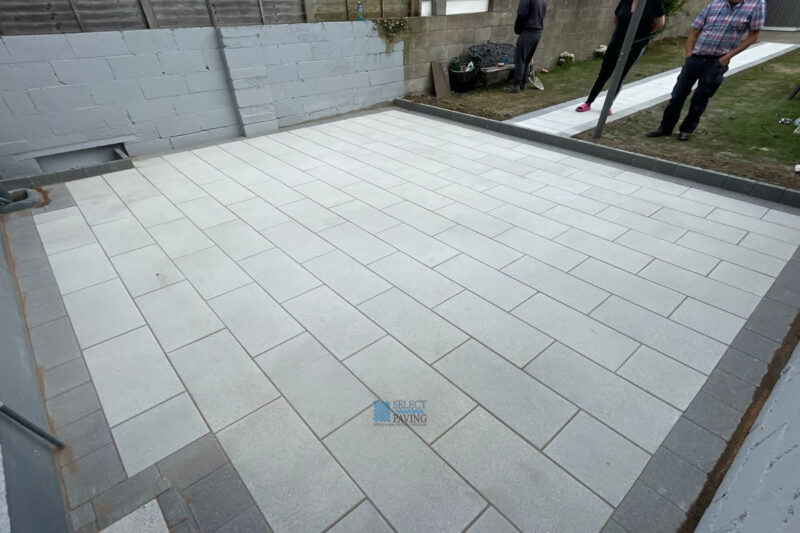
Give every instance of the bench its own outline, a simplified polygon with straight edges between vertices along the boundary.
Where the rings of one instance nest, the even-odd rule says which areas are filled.
[[[502,66],[492,66],[480,68],[481,76],[485,90],[488,90],[488,85],[504,81],[505,81],[514,69],[514,63],[508,63]]]
[[[487,90],[489,84],[504,81],[503,77],[507,78],[514,67],[513,63],[507,63],[503,66],[497,66],[505,57],[507,61],[514,56],[514,46],[506,43],[496,43],[488,41],[485,43],[475,45],[468,47],[468,54],[470,59],[479,70],[479,81]]]

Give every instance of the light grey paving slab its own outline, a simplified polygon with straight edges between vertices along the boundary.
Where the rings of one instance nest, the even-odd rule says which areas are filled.
[[[320,180],[316,180],[295,186],[295,190],[321,205],[328,208],[350,201],[353,197],[343,192]]]
[[[390,402],[392,410],[400,415],[394,401],[425,401],[424,410],[427,421],[423,424],[410,423],[412,430],[429,443],[440,436],[476,405],[472,400],[395,340],[389,337],[385,337],[347,360],[345,364],[383,401]]]
[[[203,234],[192,222],[187,219],[181,219],[174,221],[159,225],[149,229],[151,234],[156,241],[167,254],[172,259],[200,250],[211,247],[215,244]]]
[[[216,313],[251,356],[255,356],[301,333],[303,329],[286,311],[260,288],[256,284],[251,284],[222,295],[208,302]]]
[[[438,359],[466,340],[468,336],[413,299],[396,289],[392,289],[373,298],[358,306],[361,311],[414,352],[419,357],[429,363]]]
[[[95,226],[93,230],[105,253],[110,257],[153,244],[153,240],[146,230],[132,217],[128,217]]]
[[[675,290],[696,299],[728,311],[744,318],[749,317],[752,312],[758,304],[760,300],[757,296],[734,287],[661,261],[654,261],[639,273],[640,276]]]
[[[284,306],[298,321],[339,359],[344,359],[382,337],[385,333],[356,309],[326,287],[320,287],[286,302]]]
[[[580,194],[600,202],[618,207],[624,210],[640,214],[646,216],[650,216],[658,210],[660,206],[628,195],[622,194],[600,187],[592,187]]]
[[[772,209],[768,209],[766,213],[763,215],[762,219],[766,221],[771,222],[800,230],[800,216],[794,214]]]
[[[278,392],[228,331],[224,330],[170,353],[169,358],[212,431],[216,432],[278,397]]]
[[[111,188],[107,185],[102,176],[97,176],[88,178],[66,182],[65,185],[76,202],[115,194]]]
[[[461,531],[482,511],[486,504],[482,497],[476,492],[405,425],[377,426],[372,422],[372,413],[368,411],[357,417],[325,439],[326,444],[337,459],[350,474],[397,531]]]
[[[269,241],[251,227],[240,220],[236,220],[206,229],[205,233],[229,256],[235,261],[238,261],[275,247]]]
[[[667,355],[706,374],[710,373],[725,351],[726,345],[628,302],[612,296],[592,313],[592,317]]]
[[[130,216],[128,209],[122,201],[115,195],[103,196],[78,202],[78,205],[87,223],[91,226]]]
[[[627,360],[617,373],[657,397],[681,410],[685,410],[691,402],[706,380],[706,376],[695,370],[643,345]]]
[[[303,266],[354,306],[374,296],[389,289],[391,285],[368,269],[338,250],[329,253],[308,261]]]
[[[114,279],[68,294],[64,296],[64,304],[71,321],[81,348],[86,348],[116,336],[144,325],[144,321],[130,296],[119,279]]]
[[[505,310],[509,311],[534,294],[536,291],[503,273],[475,260],[468,256],[461,254],[436,267],[436,271],[440,272],[456,282]],[[522,258],[509,266],[511,266],[526,258]],[[510,267],[506,267],[505,272]]]
[[[547,186],[536,190],[531,193],[536,196],[550,201],[560,205],[564,205],[593,216],[606,207],[606,204],[584,196],[579,195],[550,186]]]
[[[602,527],[613,509],[536,449],[530,446],[482,409],[476,409],[435,444],[434,448],[461,474],[522,531],[551,531],[596,532]]]
[[[514,314],[543,332],[605,367],[613,371],[620,367],[627,357],[635,351],[638,346],[637,342],[583,314],[570,308],[543,294],[539,293],[516,309]]]
[[[563,245],[518,228],[514,228],[498,236],[496,240],[545,263],[565,271],[572,269],[586,259],[586,255]]]
[[[194,441],[209,431],[188,395],[183,393],[113,428],[112,433],[124,467],[129,477],[141,471]],[[158,438],[152,437],[158,434]]]
[[[744,325],[745,319],[726,312],[722,310],[691,298],[687,298],[671,315],[670,319],[702,333],[725,344],[730,344]]]
[[[774,278],[754,271],[722,260],[717,267],[710,273],[708,277],[754,294],[760,296],[764,296],[770,288],[774,282]]]
[[[677,242],[682,245],[747,268],[772,276],[777,276],[782,269],[785,262],[780,259],[702,235],[690,231]]]
[[[251,278],[233,261],[217,247],[211,247],[176,258],[175,263],[204,299],[209,299],[252,282]]]
[[[460,184],[454,183],[437,189],[437,193],[441,194],[461,203],[483,212],[486,212],[501,206],[504,202]]]
[[[390,527],[378,513],[369,501],[365,501],[357,507],[338,522],[328,531],[332,533],[347,533],[355,531],[367,531],[377,533],[388,533],[392,531]]]
[[[588,259],[572,270],[570,274],[602,289],[665,316],[669,315],[684,299],[683,295],[656,283],[650,281],[592,258]],[[553,296],[557,298],[557,295],[549,294]]]
[[[94,243],[51,255],[49,261],[61,294],[66,294],[98,283],[116,278],[117,274],[102,249],[97,243]]]
[[[493,507],[489,507],[467,531],[470,533],[513,533],[519,531]]]
[[[718,259],[700,252],[632,230],[619,238],[616,242],[632,249],[703,275],[707,275],[718,263]]]
[[[221,224],[228,221],[235,220],[236,216],[222,204],[211,197],[207,196],[180,204],[177,207],[193,222],[200,228],[203,229]]]
[[[143,226],[147,228],[175,220],[185,217],[172,203],[163,196],[160,195],[131,202],[128,205],[130,210]]]
[[[797,248],[796,244],[790,243],[755,233],[750,232],[739,244],[740,246],[788,261],[793,255]]]
[[[290,221],[285,223],[267,228],[261,231],[262,234],[296,261],[303,262],[314,257],[324,254],[334,249],[331,245],[318,236],[294,221]]]
[[[562,345],[554,344],[525,368],[527,372],[595,417],[652,454],[661,443],[680,416],[679,411],[611,372]]]
[[[146,294],[137,298],[136,302],[147,320],[156,337],[165,351],[169,352],[223,328],[222,324],[191,285],[186,280]]]
[[[488,237],[493,237],[510,228],[510,224],[495,217],[460,203],[455,202],[437,210],[437,213],[454,221],[461,225]]]
[[[304,199],[280,206],[281,210],[290,217],[309,229],[314,232],[319,232],[342,223],[344,220],[333,212],[317,203],[308,199]]]
[[[389,189],[388,191],[407,200],[412,203],[429,210],[436,210],[453,202],[453,200],[422,187],[413,183],[407,182]]]
[[[232,179],[223,179],[202,185],[202,189],[224,205],[229,206],[236,203],[255,198],[255,195],[249,190]]]
[[[381,211],[361,201],[355,200],[333,207],[332,210],[345,219],[368,232],[374,234],[399,224],[399,221],[387,215]]]
[[[342,187],[356,183],[360,180],[353,175],[332,166],[324,165],[309,170],[308,174],[336,187]]]
[[[550,458],[593,490],[613,506],[617,507],[632,486],[650,458],[649,454],[581,410],[544,450]]]
[[[111,173],[103,175],[105,180],[121,199],[127,203],[137,200],[157,196],[160,194],[135,168]]]
[[[363,264],[367,264],[393,253],[396,249],[367,232],[348,222],[345,223],[321,232],[319,235],[341,250]]]
[[[762,220],[745,215],[721,209],[715,209],[712,213],[708,215],[708,219],[741,229],[777,239],[797,246],[800,242],[800,230],[782,225]]]
[[[557,242],[574,249],[582,253],[618,267],[629,272],[635,273],[642,269],[651,259],[648,255],[589,234],[577,229],[571,229],[555,239]]]
[[[258,410],[219,433],[218,437],[222,446],[273,530],[277,532],[323,530],[363,499],[361,492],[287,403],[282,398]]]
[[[601,217],[586,214],[566,206],[559,205],[543,213],[544,217],[559,221],[566,225],[576,228],[596,236],[610,240],[614,240],[621,235],[628,229],[624,226],[610,221]]]
[[[343,187],[342,190],[346,193],[377,209],[383,209],[391,205],[401,202],[401,198],[389,192],[382,188],[365,181],[356,183]]]
[[[504,268],[503,272],[532,287],[584,313],[588,313],[608,297],[608,293],[573,276],[530,257],[523,257]]]
[[[207,192],[190,180],[182,176],[178,175],[175,179],[154,183],[160,192],[169,200],[174,203],[180,203],[187,202],[208,196]],[[221,197],[216,199],[222,201]]]
[[[430,235],[434,235],[443,231],[456,225],[456,222],[448,219],[434,212],[407,201],[392,205],[384,209],[384,212],[418,230]]]
[[[433,238],[405,224],[401,224],[379,233],[379,237],[427,266],[432,267],[456,255],[457,251],[439,240]]]
[[[401,252],[397,252],[369,265],[371,269],[397,287],[428,307],[434,307],[463,290],[460,286],[454,283],[438,273]]]
[[[172,284],[184,279],[183,275],[158,246],[153,245],[113,257],[111,261],[129,292],[135,297],[140,295]]]
[[[497,240],[491,239],[462,226],[456,226],[437,235],[437,239],[448,244],[454,248],[483,262],[495,268],[501,268],[521,256],[520,252],[511,249],[497,242]]]
[[[713,206],[722,208],[752,217],[759,218],[763,216],[769,209],[761,205],[748,201],[739,200],[726,195],[719,194],[714,192],[695,188],[688,188],[681,196]]]
[[[579,194],[589,189],[591,186],[590,184],[562,176],[540,169],[527,174],[526,177],[541,183],[544,185],[548,185],[574,193]]]
[[[676,210],[701,217],[707,216],[713,209],[711,206],[672,194],[654,190],[645,186],[632,193],[632,196]]]
[[[184,391],[183,386],[170,365],[166,357],[148,328],[143,327],[95,346],[84,351],[84,357],[109,425],[113,427],[131,418]]]
[[[596,215],[600,218],[617,223],[627,228],[634,229],[640,232],[668,241],[673,242],[683,235],[687,230],[659,220],[623,209],[614,206],[610,206]]]
[[[360,382],[335,358],[310,335],[305,333],[270,350],[257,358],[257,362],[318,437],[322,438],[367,407],[377,398]]]
[[[161,511],[157,500],[153,499],[116,522],[102,530],[105,533],[135,533],[147,531],[149,533],[168,533],[169,531]]]
[[[232,211],[245,222],[258,231],[289,221],[289,218],[283,213],[261,198],[253,198],[229,205],[228,208]]]
[[[436,363],[436,368],[498,418],[535,446],[541,449],[567,422],[577,411],[575,406],[474,340],[470,340]]]
[[[712,221],[706,218],[693,215],[665,207],[663,207],[652,215],[653,218],[673,225],[734,244],[738,243],[746,233],[745,231]]]
[[[60,219],[44,222],[36,222],[36,226],[44,249],[48,255],[91,243],[97,241],[89,226],[75,208],[75,211],[69,210],[64,210],[74,214],[67,215]]]
[[[502,169],[495,168],[480,174],[483,178],[529,193],[541,187],[541,183],[532,180]],[[496,160],[490,163],[497,164]]]
[[[464,291],[437,307],[436,312],[516,365],[521,367],[541,352],[552,342],[551,338],[506,312],[468,291]]]
[[[516,189],[503,185],[498,185],[488,190],[484,193],[493,197],[535,213],[542,213],[556,204],[548,200],[524,193]]]
[[[513,225],[549,239],[554,238],[569,229],[568,225],[562,223],[552,219],[516,206],[507,204],[490,211],[490,214]]]
[[[312,275],[300,265],[278,249],[272,249],[240,261],[241,267],[272,296],[280,303],[321,285],[320,281]]]
[[[248,188],[264,200],[275,206],[282,206],[302,199],[303,195],[273,178],[268,178],[265,180],[259,180],[255,183],[247,184]]]

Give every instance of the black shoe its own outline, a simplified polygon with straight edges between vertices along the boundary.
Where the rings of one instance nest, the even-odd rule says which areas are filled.
[[[690,134],[688,133],[683,132],[679,132],[677,139],[680,141],[688,141],[690,138]]]
[[[503,88],[504,92],[511,93],[518,93],[520,92],[520,88],[518,85],[514,84],[513,85]]]
[[[662,128],[658,128],[655,130],[651,131],[646,134],[647,137],[654,138],[666,136],[670,136],[671,134],[672,133],[661,129]]]

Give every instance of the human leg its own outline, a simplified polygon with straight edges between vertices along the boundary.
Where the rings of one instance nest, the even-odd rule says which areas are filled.
[[[697,56],[691,56],[685,61],[672,92],[670,100],[663,114],[659,130],[668,134],[672,132],[680,117],[681,111],[686,99],[690,93],[694,84],[702,74],[703,68],[703,59]]]
[[[680,132],[685,133],[693,133],[699,124],[700,118],[707,106],[709,100],[716,92],[723,81],[725,73],[729,67],[721,65],[717,59],[713,58],[708,60],[698,82],[698,86],[692,97],[687,115],[679,127]]]

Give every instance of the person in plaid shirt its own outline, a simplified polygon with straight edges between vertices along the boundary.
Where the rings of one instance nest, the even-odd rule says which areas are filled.
[[[678,139],[685,142],[696,129],[709,101],[721,84],[731,59],[757,41],[759,33],[764,24],[765,10],[765,0],[713,0],[692,23],[692,30],[686,42],[687,57],[671,95],[669,103],[663,114],[660,126],[656,130],[646,133],[648,137],[670,136],[679,119],[684,104],[696,81],[698,85],[691,100],[688,114],[680,125]]]

